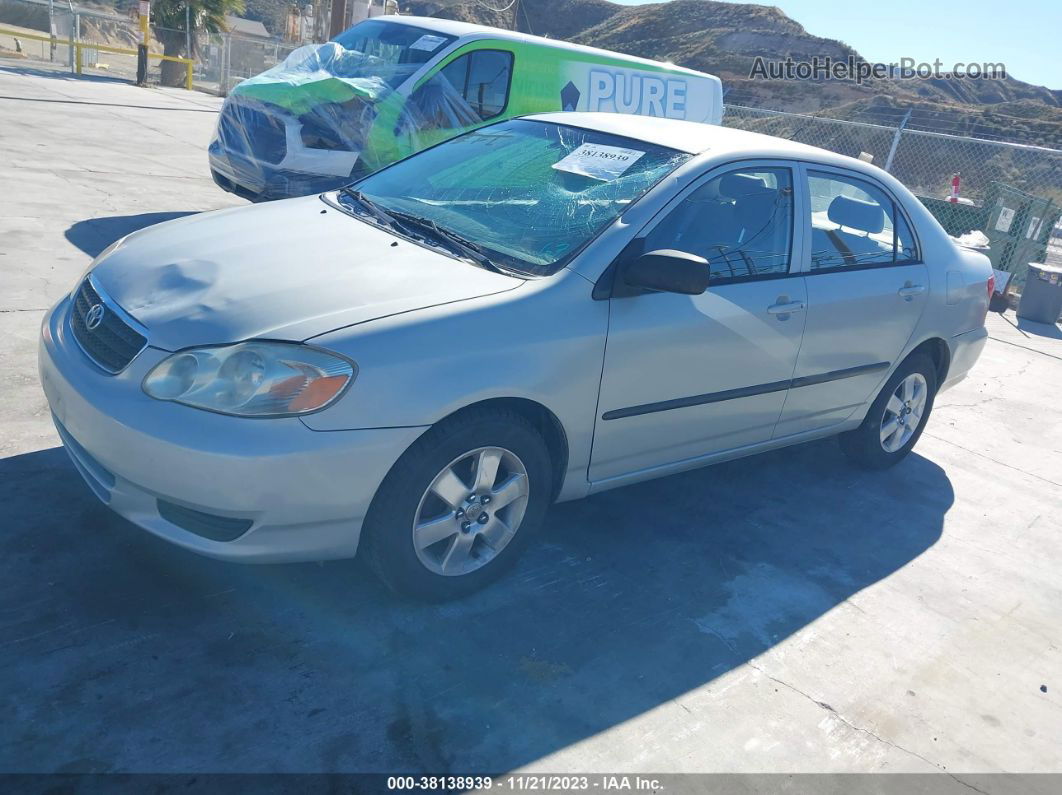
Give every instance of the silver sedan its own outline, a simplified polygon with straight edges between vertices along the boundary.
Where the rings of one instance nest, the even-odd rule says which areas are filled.
[[[42,383],[65,447],[90,488],[117,513],[164,539],[208,556],[248,562],[343,558],[361,551],[396,591],[437,599],[465,594],[501,574],[534,538],[550,503],[834,434],[853,461],[874,469],[894,465],[910,452],[929,418],[935,394],[966,376],[983,347],[992,272],[984,255],[958,248],[915,197],[891,176],[863,162],[778,139],[687,122],[622,115],[566,113],[504,121],[444,142],[333,193],[192,216],[135,233],[112,245],[44,319],[39,359]]]

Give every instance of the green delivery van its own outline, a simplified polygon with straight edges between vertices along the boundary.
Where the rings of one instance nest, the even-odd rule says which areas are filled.
[[[722,89],[718,77],[672,65],[515,32],[441,19],[388,15],[364,20],[326,44],[305,46],[292,52],[283,62],[235,87],[225,102],[208,152],[212,174],[219,187],[256,201],[303,195],[334,188],[441,141],[490,122],[531,113],[565,110],[616,112],[668,117],[718,124],[722,115]]]

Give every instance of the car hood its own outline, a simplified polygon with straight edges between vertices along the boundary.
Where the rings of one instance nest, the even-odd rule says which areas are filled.
[[[514,289],[524,280],[483,269],[394,236],[330,206],[314,196],[194,215],[138,231],[94,267],[93,277],[110,298],[147,328],[150,345],[168,350],[256,338],[303,340],[346,326],[391,315]]]
[[[254,101],[267,108],[274,105],[299,117],[323,105],[348,103],[355,99],[370,105],[378,103],[393,92],[392,86],[402,82],[420,68],[421,64],[388,65],[360,52],[347,50],[335,41],[322,44],[309,44],[292,51],[284,60],[263,72],[239,83],[231,90],[227,105],[233,99]]]

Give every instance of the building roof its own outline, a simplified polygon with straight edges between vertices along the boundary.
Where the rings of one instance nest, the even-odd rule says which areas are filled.
[[[261,38],[272,38],[272,36],[260,21],[252,20],[233,15],[226,15],[225,20],[228,28],[230,32],[240,35]]]

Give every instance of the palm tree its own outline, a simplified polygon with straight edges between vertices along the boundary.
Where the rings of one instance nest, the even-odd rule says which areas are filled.
[[[164,55],[193,58],[196,54],[198,32],[218,33],[227,30],[225,16],[231,14],[238,14],[244,11],[244,0],[153,0],[151,7],[151,22],[155,38],[162,44]],[[184,84],[185,65],[170,61],[162,61],[161,66],[161,84],[179,86]],[[189,38],[186,33],[186,18],[191,22],[191,52],[186,52]]]

